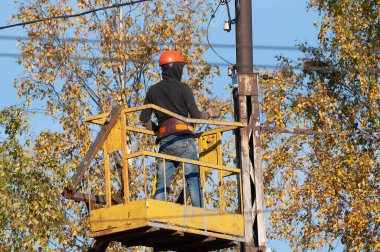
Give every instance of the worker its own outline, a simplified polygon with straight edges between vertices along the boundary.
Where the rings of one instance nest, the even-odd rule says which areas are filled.
[[[220,116],[220,109],[216,108],[211,109],[207,112],[200,112],[196,104],[191,88],[186,84],[181,81],[184,67],[186,63],[180,53],[174,50],[163,51],[159,59],[159,65],[162,71],[162,80],[149,88],[145,98],[144,104],[154,104],[165,109],[182,116],[199,119],[207,119]],[[145,128],[155,131],[157,135],[156,141],[159,145],[159,153],[190,159],[198,160],[197,150],[193,139],[193,135],[188,124],[159,111],[154,111],[158,124],[157,125],[151,121],[152,109],[146,109],[141,112],[140,117],[140,121]],[[182,167],[179,162],[166,160],[165,168],[166,180],[164,183],[164,166],[162,158],[158,164],[155,200],[165,200],[165,187],[168,194],[171,179],[175,170],[179,165]],[[190,194],[192,205],[196,207],[203,207],[200,184],[199,167],[193,164],[185,163],[185,175],[187,184]]]

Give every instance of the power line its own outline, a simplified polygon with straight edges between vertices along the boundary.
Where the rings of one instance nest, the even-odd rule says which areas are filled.
[[[300,51],[298,47],[294,46],[269,45],[253,45],[253,49],[264,50],[274,50],[295,51]],[[93,43],[101,43],[102,41],[98,39],[86,39],[67,37],[69,38],[63,38],[62,41],[75,41]],[[0,40],[13,40],[28,41],[32,40],[29,37],[25,36],[0,36]],[[227,48],[236,49],[237,46],[232,44],[212,44],[212,47],[217,48]],[[198,46],[204,46],[209,44],[203,43],[191,43],[191,45]],[[137,44],[148,44],[145,42],[130,42],[128,43]],[[167,45],[170,43],[158,43],[158,45]],[[41,37],[40,40],[48,39],[49,38],[45,38]],[[171,42],[170,45],[172,44]]]
[[[213,12],[207,26],[206,35],[207,42],[212,51],[221,59],[229,65],[231,65],[233,64],[218,54],[213,47],[209,40],[209,28],[212,20],[215,16],[215,14],[218,10],[221,5],[222,5],[223,1],[220,1],[217,7],[216,8]]]
[[[0,27],[0,30],[25,25],[42,22],[52,20],[63,19],[81,16],[84,15],[108,9],[121,7],[135,4],[143,2],[150,1],[151,0],[137,0],[135,1],[126,3],[116,4],[85,11],[80,13],[68,15],[64,15],[47,18],[45,18],[29,21],[14,24]]]
[[[104,60],[109,61],[107,62],[116,61],[120,61],[120,58],[104,57],[71,57],[71,59],[79,60],[83,61]],[[229,66],[229,64],[227,63],[213,62],[193,62],[187,64],[196,65],[208,65],[225,66]],[[0,53],[0,57],[17,58],[21,57],[22,55],[21,54],[13,53]],[[255,67],[260,68],[276,68],[276,65],[275,65],[256,64]],[[147,61],[141,60],[128,59],[124,61],[139,63],[148,63]],[[44,57],[47,58],[54,58],[52,57]],[[150,62],[154,62],[156,61],[152,61]]]
[[[304,66],[289,66],[289,69],[298,70],[313,70],[323,72],[330,72],[334,71],[338,72],[351,71],[362,71],[366,70],[375,73],[379,72],[379,68],[368,68],[370,67],[362,68],[340,68],[338,69],[331,66],[308,66],[302,65]],[[122,60],[116,57],[82,57],[78,56],[76,57],[71,57],[71,59],[85,61],[104,60],[108,62],[117,62]],[[226,67],[230,66],[230,63],[216,62],[191,62],[190,65],[210,65]],[[254,64],[254,67],[258,69],[275,69],[277,68],[281,70],[281,66],[277,65],[259,64]],[[13,53],[0,53],[0,57],[17,58],[21,57],[21,54]],[[126,62],[143,63],[155,62],[154,60],[150,61],[133,59],[122,59]],[[53,58],[59,58],[57,57],[45,57],[46,59]],[[264,77],[267,75],[263,75]]]

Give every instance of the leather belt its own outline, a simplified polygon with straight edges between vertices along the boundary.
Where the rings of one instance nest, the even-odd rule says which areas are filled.
[[[180,133],[192,133],[191,130],[192,127],[184,122],[178,119],[174,118],[170,118],[165,121],[159,126],[158,135],[158,139],[161,139],[167,136]]]

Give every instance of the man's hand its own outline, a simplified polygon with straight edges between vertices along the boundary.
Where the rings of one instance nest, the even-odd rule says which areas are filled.
[[[141,125],[145,127],[145,128],[149,130],[153,130],[154,132],[158,131],[158,126],[154,123],[152,121],[149,121],[145,122],[141,122]]]

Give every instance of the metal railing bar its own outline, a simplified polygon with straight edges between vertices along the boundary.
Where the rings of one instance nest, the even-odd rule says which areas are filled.
[[[126,156],[127,159],[135,158],[143,155],[148,156],[160,158],[164,158],[170,160],[179,162],[183,162],[200,166],[203,166],[208,168],[212,168],[218,170],[230,171],[231,172],[240,174],[241,170],[238,168],[234,168],[226,166],[208,163],[195,160],[177,157],[153,152],[145,151],[141,151],[139,152],[131,153]]]
[[[182,176],[183,184],[184,200],[184,204],[186,207],[187,203],[186,188],[185,170],[185,164],[186,163],[182,162]]]
[[[154,131],[149,130],[141,128],[130,126],[126,126],[126,130],[134,132],[143,133],[149,135],[155,135]]]
[[[147,104],[145,105],[132,108],[126,108],[122,110],[122,113],[129,113],[146,109],[153,109],[161,112],[188,123],[207,124],[211,125],[215,125],[236,126],[243,127],[247,126],[246,123],[235,122],[227,121],[222,121],[208,120],[189,118],[184,117],[170,111],[153,104]],[[100,121],[99,120],[107,117],[108,113],[104,113],[100,114],[91,116],[85,118],[85,122],[91,122],[99,124],[101,122],[104,123],[104,120]]]
[[[146,166],[145,155],[143,155],[142,158],[143,158],[142,160],[143,164],[141,165],[143,165],[143,169],[144,183],[144,190],[145,198],[148,199],[147,190],[147,181]]]
[[[225,126],[227,127],[220,128],[209,130],[203,132],[199,132],[194,134],[194,138],[198,138],[202,136],[205,136],[214,134],[218,132],[222,132],[221,133],[228,131],[231,131],[236,129],[240,127],[238,126]]]
[[[166,160],[167,159],[163,158],[163,165],[164,181],[164,196],[166,202],[167,200],[167,195],[166,180]]]

